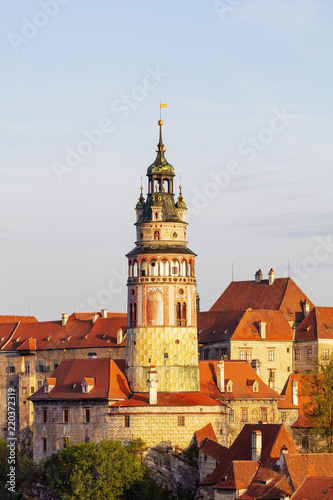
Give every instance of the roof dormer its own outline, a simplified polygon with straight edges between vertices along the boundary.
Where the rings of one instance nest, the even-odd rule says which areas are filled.
[[[232,393],[233,389],[233,383],[231,379],[225,379],[225,388],[227,393]]]
[[[44,393],[46,394],[50,393],[55,386],[57,381],[57,378],[46,378],[44,382]]]
[[[259,382],[255,379],[248,379],[247,381],[247,385],[251,388],[254,393],[258,393],[259,391]]]
[[[83,394],[87,394],[91,391],[90,390],[94,388],[95,384],[95,378],[84,378],[81,384],[82,388],[82,392]]]

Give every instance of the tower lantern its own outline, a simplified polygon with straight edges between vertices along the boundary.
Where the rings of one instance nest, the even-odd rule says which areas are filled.
[[[126,367],[126,374],[133,392],[148,392],[149,368],[152,363],[155,367],[159,381],[159,392],[180,392],[199,391],[199,379],[196,316],[196,304],[195,255],[187,246],[185,217],[186,207],[181,190],[176,204],[173,191],[175,171],[165,158],[165,149],[162,139],[162,120],[158,121],[160,131],[156,160],[147,168],[148,190],[146,200],[141,192],[139,200],[136,206],[137,219],[136,223],[137,239],[135,248],[127,254],[129,267],[128,286],[128,317]]]

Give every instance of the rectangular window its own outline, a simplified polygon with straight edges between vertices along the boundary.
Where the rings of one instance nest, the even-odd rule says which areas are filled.
[[[38,389],[40,389],[42,387],[43,383],[40,379],[37,383],[38,383]]]
[[[9,373],[15,373],[15,367],[14,362],[10,361],[9,364]]]
[[[59,364],[58,359],[55,359],[53,365],[55,370],[57,368]]]
[[[68,408],[64,408],[63,411],[63,421],[64,423],[68,423],[69,421],[69,410]]]
[[[42,415],[43,423],[47,423],[48,419],[47,418],[47,410],[48,409],[44,408],[42,410]]]
[[[164,358],[167,359],[168,359],[168,353],[166,352],[164,352]]]
[[[185,426],[185,416],[178,416],[178,426]]]
[[[47,438],[43,437],[42,438],[42,450],[44,453],[47,452]]]
[[[209,360],[209,350],[204,350],[203,353],[203,359],[205,360]]]
[[[25,395],[27,394],[27,389],[28,388],[24,387],[22,389],[22,394]]]
[[[90,423],[91,421],[91,409],[89,408],[85,408],[84,411],[85,419],[85,423]]]
[[[251,361],[252,357],[252,354],[250,350],[246,351],[246,359],[247,361]]]
[[[282,412],[281,415],[281,420],[283,423],[286,422],[286,412]]]
[[[215,359],[219,359],[219,349],[217,349],[219,348],[215,349]]]
[[[130,427],[130,415],[125,415],[124,420],[124,426],[128,428]]]
[[[43,359],[39,359],[38,362],[38,371],[40,372],[44,372],[44,361]]]
[[[312,359],[312,348],[307,348],[307,359],[310,360]]]
[[[290,353],[290,348],[288,346],[287,350],[287,353]]]
[[[262,408],[261,411],[261,421],[263,422],[267,422],[267,408]]]
[[[240,350],[239,353],[240,360],[246,360],[246,351],[242,350]]]
[[[275,372],[272,370],[270,370],[269,373],[269,380],[270,382],[274,382],[275,380]]]
[[[268,357],[269,361],[274,361],[274,350],[269,350],[268,353]]]
[[[30,363],[31,362],[27,361],[25,363],[25,371],[26,373],[30,373]]]
[[[242,409],[242,422],[247,422],[248,420],[248,410],[246,409]]]
[[[35,390],[34,386],[31,386],[31,394],[34,394]]]
[[[9,380],[9,386],[12,387],[14,386],[14,380],[10,379],[12,380]]]
[[[229,411],[229,423],[233,423],[234,421],[234,411],[235,410],[231,409]]]
[[[294,354],[295,352],[295,360],[300,360],[300,349],[295,349]]]
[[[323,348],[323,359],[329,359],[329,348]]]

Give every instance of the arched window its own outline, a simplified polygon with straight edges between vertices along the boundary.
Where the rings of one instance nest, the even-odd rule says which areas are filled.
[[[137,319],[137,306],[136,302],[134,302],[130,304],[130,327],[136,327]]]
[[[177,302],[176,305],[176,326],[185,326],[187,325],[186,314],[186,304],[185,302],[181,303],[182,302]]]
[[[136,260],[133,265],[133,275],[134,277],[138,277],[138,264]]]
[[[167,259],[163,259],[160,263],[160,275],[163,276],[169,276],[169,261]]]
[[[163,179],[163,191],[169,193],[170,193],[169,184],[169,180],[167,179]]]
[[[179,276],[179,264],[178,260],[174,259],[173,258],[171,265],[171,274],[174,276]]]
[[[144,276],[143,277],[148,275],[147,270],[147,262],[146,260],[142,260],[140,264],[140,276]]]
[[[160,232],[159,230],[155,230],[154,233],[154,240],[159,240],[160,238]]]
[[[184,260],[182,260],[181,265],[181,276],[185,276],[187,275],[186,270],[187,272],[187,268],[186,261]]]
[[[156,259],[152,259],[150,263],[150,276],[157,276],[159,275],[158,270],[158,263]]]

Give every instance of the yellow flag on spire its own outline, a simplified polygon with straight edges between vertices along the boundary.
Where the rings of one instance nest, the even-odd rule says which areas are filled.
[[[160,103],[160,108],[167,108],[168,106],[168,104],[166,104]]]

